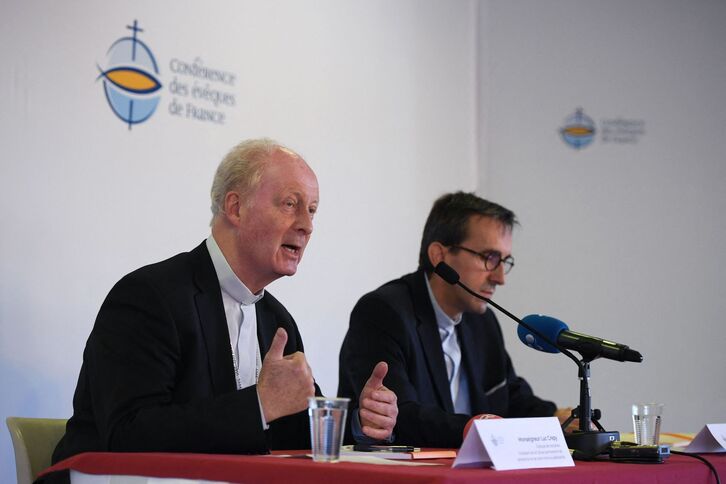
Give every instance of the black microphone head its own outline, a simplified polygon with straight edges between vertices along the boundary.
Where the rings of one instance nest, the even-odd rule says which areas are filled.
[[[639,363],[643,361],[643,356],[639,352],[626,347],[623,353],[623,360],[621,361],[635,362]]]
[[[446,282],[453,285],[457,284],[459,280],[459,274],[449,265],[442,261],[443,262],[438,263],[434,270],[434,272],[442,278]]]

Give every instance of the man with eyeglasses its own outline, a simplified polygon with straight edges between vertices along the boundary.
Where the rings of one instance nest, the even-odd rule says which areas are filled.
[[[453,448],[461,446],[463,430],[471,416],[486,413],[506,417],[558,416],[563,421],[569,414],[569,409],[557,410],[556,404],[538,398],[525,380],[516,374],[506,350],[498,321],[486,303],[472,296],[459,287],[449,284],[434,273],[434,266],[443,261],[458,272],[462,283],[488,298],[492,298],[498,285],[505,284],[505,277],[515,264],[511,254],[513,228],[518,223],[512,211],[470,193],[457,192],[442,196],[434,203],[424,228],[417,271],[390,282],[362,297],[352,311],[349,329],[340,351],[339,384],[338,395],[356,399],[374,365],[381,360],[388,361],[389,369],[386,384],[398,397],[399,418],[394,430],[396,441],[410,445]]]

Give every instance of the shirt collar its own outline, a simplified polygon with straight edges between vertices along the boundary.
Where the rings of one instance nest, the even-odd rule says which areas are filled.
[[[253,294],[235,274],[223,254],[212,234],[206,240],[206,245],[208,250],[222,290],[239,303],[246,306],[254,304],[260,300],[264,295],[264,288],[257,295]]]
[[[462,320],[462,314],[459,315],[457,319],[453,319],[448,316],[439,305],[431,288],[427,275],[424,272],[423,276],[425,280],[427,289],[434,311],[438,327],[448,332],[452,328],[459,324]]]

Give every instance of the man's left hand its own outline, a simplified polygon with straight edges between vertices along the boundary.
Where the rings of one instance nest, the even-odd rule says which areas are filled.
[[[387,362],[379,362],[375,367],[369,379],[361,392],[359,400],[360,404],[359,414],[362,431],[366,436],[378,440],[386,440],[391,436],[396,422],[398,411],[397,398],[394,392],[384,386],[383,382],[388,370]]]
[[[572,412],[572,408],[568,407],[566,408],[558,408],[556,411],[554,416],[557,417],[561,426],[569,418]],[[568,433],[579,429],[579,419],[573,419],[570,423],[566,429],[563,429],[564,432]]]

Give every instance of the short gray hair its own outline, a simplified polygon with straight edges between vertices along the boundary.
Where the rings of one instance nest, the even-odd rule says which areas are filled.
[[[227,193],[234,190],[239,191],[242,199],[246,202],[254,191],[260,181],[266,160],[276,151],[281,149],[290,150],[270,138],[262,138],[243,141],[230,150],[218,166],[214,178],[211,190],[211,199],[212,223],[219,213],[223,211],[224,199]]]

